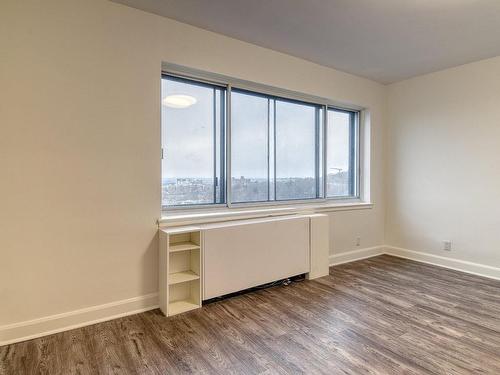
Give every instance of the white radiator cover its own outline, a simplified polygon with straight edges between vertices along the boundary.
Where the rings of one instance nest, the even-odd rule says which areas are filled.
[[[292,216],[253,220],[245,220],[214,224],[203,226],[203,300],[224,295],[288,277],[310,272],[311,222],[309,216]]]

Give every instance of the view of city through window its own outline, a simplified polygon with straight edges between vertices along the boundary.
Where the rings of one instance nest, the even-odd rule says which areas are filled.
[[[314,199],[329,197],[347,197],[355,195],[355,120],[355,112],[328,109],[328,124],[326,130],[326,160],[322,158],[324,106],[288,100],[235,89],[231,92],[231,179],[227,183],[230,187],[230,196],[226,193],[226,165],[227,161],[225,127],[226,91],[224,87],[164,75],[162,82],[162,145],[163,151],[162,174],[162,206],[178,206],[222,204],[229,200],[235,203]],[[326,162],[326,191],[323,192],[323,162]]]
[[[163,179],[162,189],[163,205],[195,205],[201,202],[210,202],[213,198],[213,180],[209,178],[180,178]],[[231,180],[233,196],[237,196],[239,202],[256,202],[255,197],[262,196],[267,196],[268,184],[267,179],[261,178],[246,178],[244,175],[237,178],[233,176]],[[301,196],[315,193],[311,186],[316,182],[311,178],[297,178],[277,179],[277,183],[280,185],[284,195],[289,196]],[[332,196],[345,196],[344,192],[349,191],[349,174],[346,170],[328,174],[327,179],[327,183]],[[265,198],[259,201],[266,201]]]

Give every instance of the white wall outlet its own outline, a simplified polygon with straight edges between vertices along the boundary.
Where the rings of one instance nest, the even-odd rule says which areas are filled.
[[[359,237],[356,237],[356,246],[360,246],[361,244],[361,237],[357,236]]]
[[[452,244],[450,240],[444,240],[443,243],[443,250],[446,251],[451,251],[451,248]]]

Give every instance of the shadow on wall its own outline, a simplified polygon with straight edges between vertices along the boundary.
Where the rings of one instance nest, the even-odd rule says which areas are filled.
[[[148,245],[145,251],[142,255],[141,260],[141,284],[139,290],[143,291],[144,294],[157,293],[159,280],[158,275],[158,263],[159,239],[159,235],[157,230]]]

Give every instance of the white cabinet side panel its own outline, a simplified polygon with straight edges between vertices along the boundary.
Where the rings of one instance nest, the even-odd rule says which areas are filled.
[[[160,229],[159,238],[159,305],[162,312],[166,315],[168,315],[168,303],[169,299],[168,294],[168,262],[169,258],[168,251],[168,234],[164,231]]]
[[[329,275],[329,219],[328,215],[320,214],[310,215],[310,218],[311,260],[311,269],[308,278],[313,279],[324,276]]]

